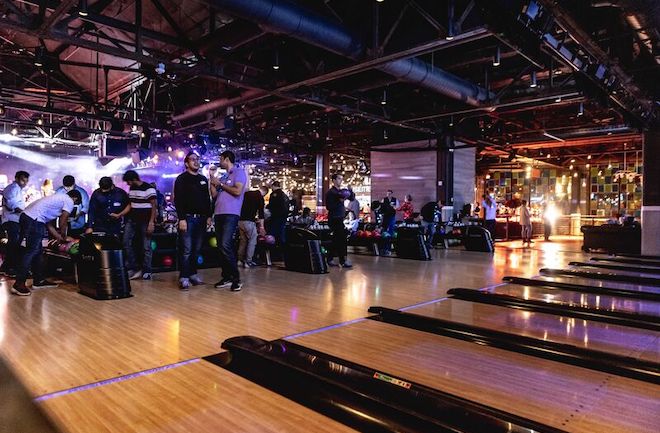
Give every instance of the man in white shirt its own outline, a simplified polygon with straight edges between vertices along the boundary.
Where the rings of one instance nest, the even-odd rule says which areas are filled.
[[[494,198],[492,194],[482,196],[483,200],[481,204],[484,211],[484,226],[491,234],[493,241],[495,238],[496,221],[497,205]]]
[[[75,189],[66,193],[58,193],[39,199],[28,206],[20,216],[21,234],[26,238],[26,249],[18,265],[16,280],[11,290],[12,293],[21,296],[29,296],[31,292],[26,285],[27,275],[31,268],[33,274],[33,288],[41,288],[54,287],[58,285],[43,279],[42,268],[42,242],[47,229],[53,238],[61,242],[67,241],[68,218],[75,205],[79,205],[82,200],[81,193]],[[56,228],[54,223],[55,219],[59,219],[59,232]]]
[[[20,254],[20,229],[19,218],[25,207],[23,191],[29,180],[29,173],[22,171],[18,171],[15,175],[15,181],[4,189],[2,201],[2,227],[7,235],[8,242],[7,242],[5,259],[0,267],[0,273],[4,274],[11,278],[15,278],[19,252]]]

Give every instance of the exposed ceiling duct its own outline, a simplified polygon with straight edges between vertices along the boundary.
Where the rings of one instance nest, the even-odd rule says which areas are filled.
[[[266,32],[283,34],[354,60],[363,59],[366,51],[363,41],[342,24],[329,18],[317,14],[285,0],[212,0],[208,1],[217,9],[257,24]],[[413,83],[454,99],[460,100],[470,105],[478,106],[492,97],[487,90],[421,60],[412,58],[393,61],[376,68],[395,77],[402,81]],[[193,117],[193,109],[197,114],[200,110],[196,107],[177,116],[179,120]]]

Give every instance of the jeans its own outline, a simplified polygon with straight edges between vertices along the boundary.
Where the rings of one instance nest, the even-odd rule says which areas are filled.
[[[21,227],[19,222],[8,221],[2,224],[3,229],[6,231],[8,242],[7,242],[5,258],[1,267],[3,269],[7,271],[15,271],[19,262],[21,235]]]
[[[347,241],[346,230],[343,223],[343,218],[330,218],[328,222],[332,233],[332,250],[328,254],[328,260],[332,260],[335,256],[339,257],[339,261],[343,264],[345,262],[347,254]]]
[[[179,257],[180,271],[179,278],[188,278],[197,273],[198,259],[204,237],[207,217],[196,217],[186,216],[187,230],[184,232],[179,232],[179,243],[180,241]]]
[[[276,243],[278,246],[283,247],[285,243],[285,237],[286,217],[271,217],[270,222],[270,234],[275,237]]]
[[[238,259],[244,262],[252,262],[257,242],[258,234],[255,221],[239,221],[238,223],[240,238],[238,254]]]
[[[133,240],[136,235],[140,236],[144,253],[143,258],[143,263],[141,267],[143,273],[152,273],[152,256],[153,252],[151,246],[151,235],[147,234],[147,229],[148,223],[136,222],[130,219],[126,221],[123,240],[123,244],[127,259],[127,268],[132,271],[136,271],[140,269],[136,266],[136,259],[135,250],[133,247]]]
[[[16,283],[20,284],[24,284],[27,278],[28,273],[31,268],[33,275],[33,280],[36,282],[43,280],[42,257],[42,241],[46,232],[46,224],[37,221],[24,214],[20,215],[21,238],[26,238],[26,247],[25,252],[19,262],[17,272]]]
[[[435,234],[436,228],[436,223],[432,222],[421,221],[421,225],[422,227],[426,236],[426,243],[428,247],[432,247],[433,245],[433,239]]]
[[[237,264],[237,260],[234,248],[234,238],[238,223],[239,216],[231,214],[214,215],[216,236],[218,244],[220,264],[222,271],[222,280],[229,280],[236,282],[240,282],[240,276]]]
[[[496,220],[492,219],[494,220],[485,220],[483,224],[483,227],[489,231],[493,240],[495,240],[495,238]]]
[[[525,225],[521,225],[521,235],[523,242],[527,241],[531,241],[532,233],[532,226],[531,224],[527,224]]]

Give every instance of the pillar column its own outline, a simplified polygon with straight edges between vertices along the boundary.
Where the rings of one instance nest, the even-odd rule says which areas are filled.
[[[325,195],[329,188],[329,182],[330,172],[329,168],[330,162],[330,157],[329,152],[324,152],[316,154],[316,193],[317,213],[319,208],[325,209]]]
[[[643,155],[643,194],[641,218],[642,230],[642,254],[649,255],[660,255],[660,188],[658,187],[660,184],[660,126],[657,125],[644,134]]]

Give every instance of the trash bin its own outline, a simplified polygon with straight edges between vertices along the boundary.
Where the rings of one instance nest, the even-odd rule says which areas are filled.
[[[285,266],[287,270],[316,274],[328,273],[326,261],[321,246],[321,241],[317,235],[309,230],[297,227],[290,227],[287,232],[286,236],[285,253]]]
[[[80,293],[98,300],[120,299],[132,296],[128,273],[124,263],[124,255],[122,243],[117,236],[103,233],[94,233],[90,235],[83,235],[80,240],[79,247],[79,253],[76,258],[76,275]]]

